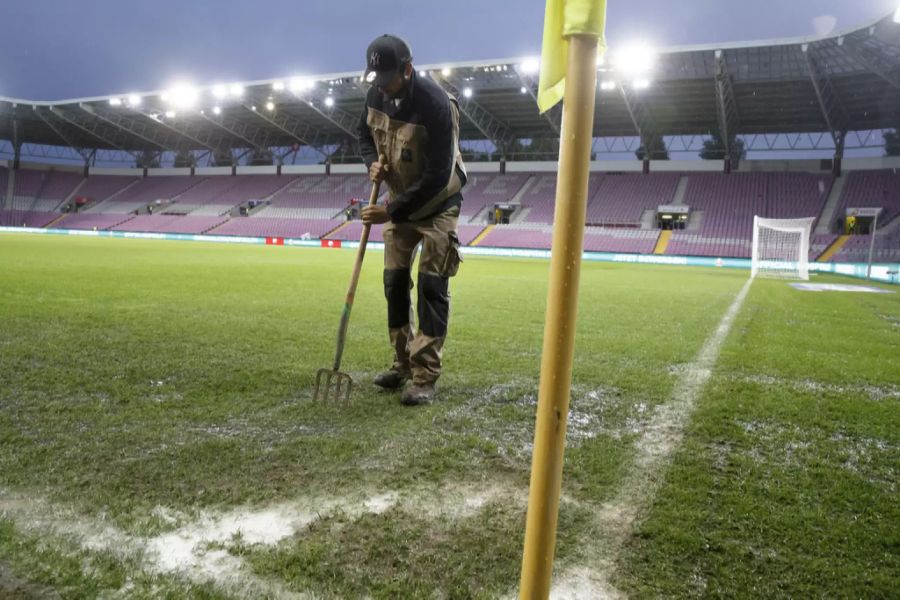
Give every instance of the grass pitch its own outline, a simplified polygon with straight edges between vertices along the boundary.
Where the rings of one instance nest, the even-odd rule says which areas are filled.
[[[336,329],[353,258],[350,251],[129,240],[6,235],[0,243],[0,591],[42,597],[222,598],[303,594],[314,597],[497,597],[513,593],[518,581],[549,262],[470,257],[452,283],[452,315],[437,403],[412,410],[367,383],[389,360],[379,253],[369,253],[354,308],[343,364],[357,384],[350,407],[311,403],[314,372],[332,362]],[[806,595],[889,596],[898,570],[897,466],[900,460],[900,297],[891,295],[801,293],[778,281],[755,281],[655,496],[648,499],[608,575],[619,591],[637,596]],[[595,516],[634,466],[636,444],[744,283],[746,271],[584,264],[556,573],[595,564],[604,535]],[[252,535],[253,526],[210,537],[190,549],[195,563],[170,560],[185,532],[215,529],[230,515],[277,509],[293,515],[289,530]]]

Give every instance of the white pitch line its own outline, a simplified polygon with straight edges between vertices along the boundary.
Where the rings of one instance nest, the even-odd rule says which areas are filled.
[[[584,565],[567,573],[563,573],[553,585],[550,598],[625,598],[624,594],[615,589],[610,582],[615,566],[615,560],[632,531],[632,527],[637,516],[650,505],[663,480],[663,471],[671,456],[681,443],[684,429],[706,382],[709,378],[720,353],[721,348],[748,293],[753,279],[748,279],[723,316],[714,332],[704,343],[693,362],[687,366],[675,387],[670,402],[658,406],[651,420],[635,445],[637,452],[632,465],[615,497],[600,508],[595,525],[598,536],[597,543],[601,548],[601,554],[592,565]]]

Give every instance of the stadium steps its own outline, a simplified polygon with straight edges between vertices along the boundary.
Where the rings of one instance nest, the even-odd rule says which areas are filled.
[[[689,176],[685,175],[682,175],[679,180],[676,189],[672,204],[678,206],[684,205],[684,200],[689,180]]]
[[[43,228],[47,229],[53,229],[55,225],[70,213],[64,213],[59,215],[59,216],[49,223]]]
[[[660,232],[653,253],[658,255],[665,254],[667,248],[672,236],[672,230],[664,230]]]
[[[835,211],[839,205],[840,201],[847,178],[846,174],[845,176],[835,178],[824,207],[821,213],[814,229],[814,233],[818,235],[824,235],[832,232],[831,228],[836,216]]]
[[[13,209],[13,200],[15,188],[16,169],[8,169],[8,178],[6,194],[6,205],[4,208]]]
[[[832,257],[835,254],[844,246],[851,236],[849,235],[841,235],[818,257],[817,262],[828,262]]]
[[[136,178],[134,181],[107,197],[93,202],[90,202],[81,208],[78,212],[84,212],[97,213],[102,212],[101,208],[114,201],[120,196],[142,181],[142,178]]]
[[[73,201],[73,200],[77,195],[80,189],[86,184],[88,180],[86,177],[82,177],[79,183],[75,187],[60,203],[55,210],[60,210],[60,208]]]
[[[481,241],[497,226],[494,224],[489,224],[467,245],[472,246],[478,246]]]
[[[347,225],[353,221],[344,221],[339,225],[322,235],[320,239],[324,239],[335,234],[347,226]]]

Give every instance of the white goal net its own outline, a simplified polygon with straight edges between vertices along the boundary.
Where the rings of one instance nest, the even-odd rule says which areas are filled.
[[[789,219],[767,219],[755,216],[754,221],[751,272],[751,277],[761,276],[766,277],[809,280],[808,258],[811,229],[815,218]]]

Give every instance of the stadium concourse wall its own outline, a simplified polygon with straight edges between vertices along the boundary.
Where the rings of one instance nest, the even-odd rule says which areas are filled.
[[[274,237],[253,237],[111,231],[74,230],[19,227],[0,227],[0,233],[24,233],[50,235],[65,235],[87,237],[104,237],[208,242],[253,245],[265,245],[357,249],[360,242],[319,239],[312,240]],[[638,264],[750,269],[752,262],[748,259],[594,252],[583,252],[583,259],[587,261]],[[461,247],[462,254],[467,255],[549,259],[551,254],[550,250],[483,247]],[[864,263],[824,263],[810,262],[809,267],[810,271],[843,275],[863,279],[867,278],[868,266]],[[880,282],[900,285],[900,263],[873,263],[871,270],[871,279]],[[366,247],[375,250],[383,250],[385,244],[378,242],[370,242]]]

